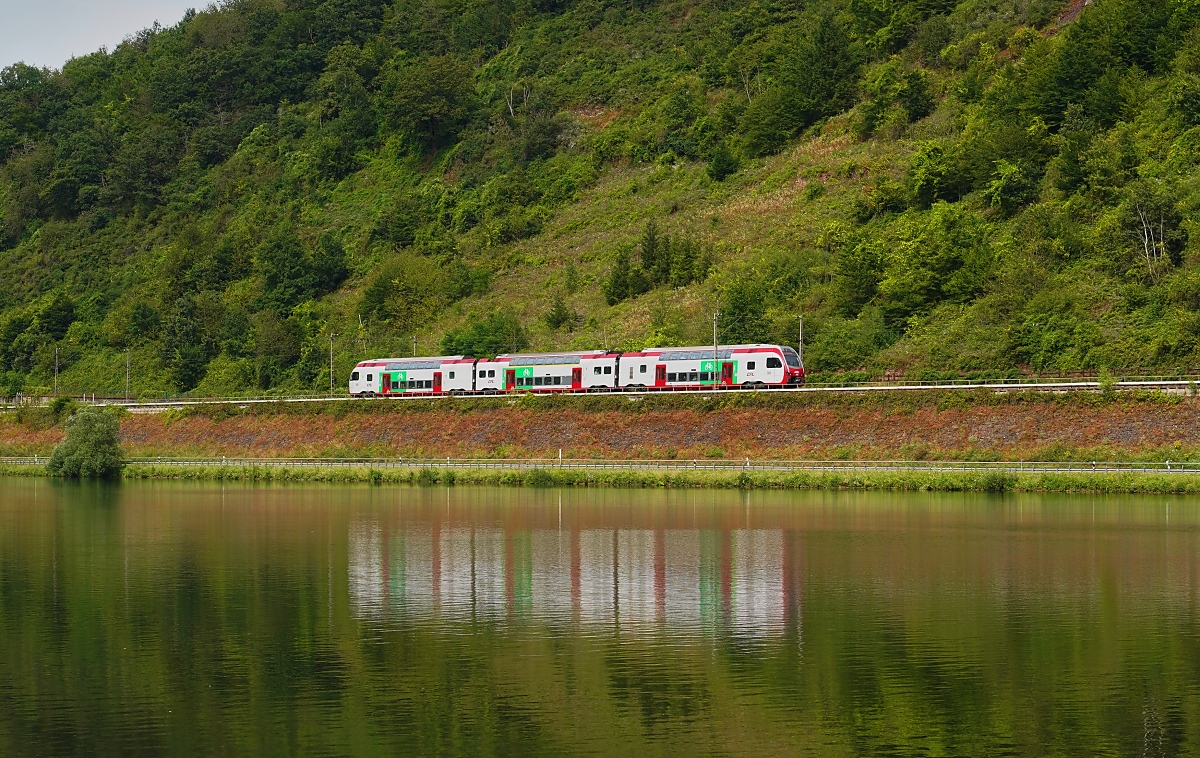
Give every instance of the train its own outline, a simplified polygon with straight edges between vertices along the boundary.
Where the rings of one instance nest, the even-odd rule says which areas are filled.
[[[355,365],[347,385],[351,397],[392,397],[416,395],[587,392],[646,390],[677,391],[729,388],[776,388],[802,384],[806,375],[799,352],[789,346],[764,344],[653,348],[632,352],[598,350],[503,354],[490,358],[477,358],[467,355],[369,359]]]

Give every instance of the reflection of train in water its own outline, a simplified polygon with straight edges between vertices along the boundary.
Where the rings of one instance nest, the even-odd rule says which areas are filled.
[[[369,520],[353,525],[350,537],[350,599],[359,614],[368,618],[398,613],[412,619],[435,616],[441,620],[521,617],[614,626],[629,630],[664,625],[672,631],[724,628],[740,634],[771,635],[783,632],[788,623],[798,618],[800,594],[799,542],[778,529],[554,529],[446,528],[433,524],[393,530]]]
[[[690,390],[729,387],[778,387],[803,383],[805,374],[799,354],[791,347],[761,344],[708,347],[655,348],[634,352],[594,351],[500,355],[492,359],[478,359],[468,356],[451,356],[375,359],[360,362],[351,373],[348,392],[355,396],[395,396],[417,394],[455,394],[521,392],[615,391],[631,389]]]

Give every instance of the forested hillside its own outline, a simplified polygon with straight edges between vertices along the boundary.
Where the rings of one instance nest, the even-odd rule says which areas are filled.
[[[63,391],[121,394],[128,355],[136,394],[319,390],[328,387],[331,333],[339,387],[355,360],[384,354],[502,351],[517,348],[662,346],[711,339],[711,313],[720,309],[721,341],[795,341],[802,313],[810,370],[924,373],[1200,365],[1200,245],[1190,235],[1200,204],[1200,4],[1190,0],[1098,0],[1087,7],[1046,0],[480,0],[232,0],[49,71],[13,64],[0,74],[0,392],[45,392],[58,368]]]

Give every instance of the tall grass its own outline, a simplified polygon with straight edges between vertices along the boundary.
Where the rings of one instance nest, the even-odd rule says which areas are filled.
[[[360,483],[376,485],[399,484],[423,486],[486,485],[498,486],[712,489],[852,490],[956,492],[1045,492],[1068,493],[1200,494],[1200,476],[1183,474],[1139,473],[1046,473],[883,471],[837,472],[736,472],[694,471],[534,469],[519,470],[420,468],[409,469],[357,467],[289,467],[241,465],[183,466],[167,464],[133,464],[125,470],[126,479],[211,480],[215,481]]]

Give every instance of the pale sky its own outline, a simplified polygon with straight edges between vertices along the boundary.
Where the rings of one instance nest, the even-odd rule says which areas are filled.
[[[0,0],[0,68],[19,61],[38,67],[60,68],[69,58],[94,52],[103,46],[111,50],[126,37],[153,25],[156,20],[165,27],[178,23],[188,8],[203,9],[211,0],[184,0]]]

